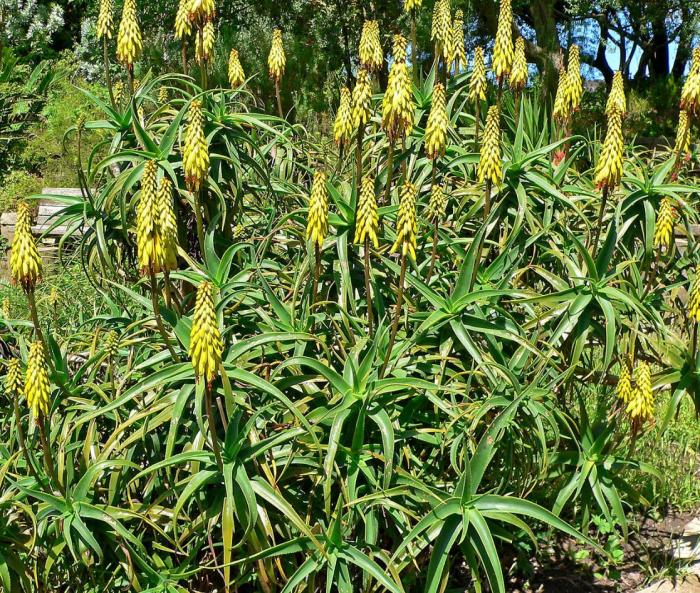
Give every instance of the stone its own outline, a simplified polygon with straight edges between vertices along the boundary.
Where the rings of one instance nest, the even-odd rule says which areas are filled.
[[[689,575],[680,576],[674,579],[667,579],[654,583],[637,593],[700,593],[700,577],[696,574],[687,574]]]
[[[685,527],[682,535],[674,544],[673,557],[680,560],[700,561],[700,518],[693,518]]]

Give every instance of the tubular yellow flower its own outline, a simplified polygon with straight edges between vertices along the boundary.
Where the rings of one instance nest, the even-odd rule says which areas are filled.
[[[462,68],[466,68],[467,62],[464,38],[464,19],[463,12],[461,9],[456,11],[454,20],[452,24],[451,33],[451,50],[452,48],[451,60],[454,64],[455,70],[455,74],[458,74]]]
[[[605,113],[608,117],[614,112],[619,113],[621,117],[624,117],[626,110],[626,101],[624,89],[624,82],[621,71],[617,71],[614,75],[613,81],[610,93],[607,100]]]
[[[404,9],[407,13],[413,10],[416,10],[421,7],[422,4],[422,0],[404,0]]]
[[[161,106],[165,105],[168,101],[169,97],[169,91],[167,87],[162,85],[159,89],[158,98],[158,102],[160,106]]]
[[[18,396],[22,391],[23,385],[20,360],[13,358],[6,362],[6,371],[5,382],[4,384],[6,393],[11,396]]]
[[[437,83],[433,88],[431,109],[429,115],[425,135],[425,146],[426,154],[430,160],[443,156],[445,154],[447,134],[449,123],[446,107],[446,103],[445,90],[443,84]]]
[[[403,186],[401,190],[399,207],[397,219],[396,239],[391,248],[391,252],[400,253],[405,256],[408,255],[414,259],[416,256],[416,235],[417,231],[416,210],[416,203],[417,191],[415,185],[407,181]]]
[[[447,196],[442,186],[437,184],[432,185],[431,194],[428,207],[426,214],[427,219],[433,222],[439,222],[444,218],[447,205]]]
[[[510,86],[513,91],[520,92],[526,86],[528,75],[528,67],[525,52],[525,46],[523,37],[518,37],[515,43],[514,57],[511,71],[509,81]]]
[[[47,415],[49,410],[50,385],[43,343],[40,341],[35,341],[30,346],[26,371],[24,391],[27,403],[35,419],[38,421],[41,415]]]
[[[697,265],[695,272],[695,276],[692,282],[687,305],[689,319],[697,322],[700,321],[700,265]]]
[[[217,374],[223,350],[223,343],[217,320],[214,301],[213,286],[209,281],[202,281],[198,286],[190,336],[189,354],[197,379],[203,378],[208,384],[212,383]]]
[[[20,285],[27,291],[31,290],[35,287],[41,276],[42,265],[36,244],[31,232],[30,211],[29,205],[25,203],[20,203],[17,210],[17,217],[14,236],[12,244],[9,263],[13,282]]]
[[[653,392],[650,369],[648,364],[642,361],[638,363],[634,373],[634,378],[635,386],[626,409],[627,414],[634,420],[638,420],[643,422],[652,420],[654,415],[654,405]]]
[[[182,40],[191,35],[192,29],[189,17],[189,8],[190,0],[180,0],[179,3],[175,21],[175,39]]]
[[[382,126],[390,140],[407,136],[411,133],[413,126],[414,109],[411,78],[406,63],[406,42],[404,37],[400,35],[394,35],[394,61],[391,67],[387,88],[383,100]]]
[[[474,62],[471,76],[469,84],[469,88],[468,99],[473,102],[482,101],[486,101],[486,93],[487,85],[486,70],[484,60],[484,53],[482,47],[475,47]]]
[[[172,183],[168,178],[163,177],[160,182],[160,186],[157,194],[156,209],[158,220],[160,240],[160,251],[158,261],[160,271],[171,271],[177,268],[177,249],[178,245],[177,232],[177,222],[173,206],[172,189]]]
[[[623,152],[624,146],[622,130],[621,113],[615,110],[608,118],[608,128],[596,168],[594,183],[598,189],[606,188],[611,189],[618,185],[621,179],[623,164]]]
[[[113,0],[100,0],[99,11],[96,29],[97,37],[100,38],[106,37],[108,39],[112,39],[114,26],[113,15]]]
[[[510,74],[511,69],[514,57],[514,51],[512,35],[512,15],[511,0],[501,0],[495,43],[494,45],[492,69],[497,79],[501,80]]]
[[[113,86],[113,91],[115,102],[118,105],[121,101],[123,97],[124,93],[124,84],[120,81],[116,81]]]
[[[207,21],[200,30],[196,39],[195,56],[200,65],[210,61],[212,57],[215,44],[216,33],[213,21]]]
[[[340,103],[334,123],[334,140],[339,146],[349,143],[353,129],[352,106],[352,99],[350,91],[347,87],[342,87],[340,95]]]
[[[358,72],[356,84],[352,96],[352,118],[354,127],[358,128],[369,122],[371,114],[371,107],[372,91],[370,83],[370,76],[368,71],[362,66]]]
[[[326,185],[327,178],[325,172],[321,171],[316,171],[312,185],[309,203],[307,222],[306,238],[309,239],[320,248],[328,232],[328,191]]]
[[[136,7],[136,0],[125,0],[117,40],[117,59],[126,66],[131,69],[135,60],[139,56],[142,49],[142,39],[141,32],[137,18]]]
[[[632,392],[631,377],[627,361],[623,360],[620,365],[620,371],[616,391],[617,396],[625,405],[631,400]]]
[[[379,71],[382,67],[384,58],[380,40],[378,21],[364,21],[359,46],[359,54],[360,64],[370,72]]]
[[[113,330],[108,332],[105,338],[105,352],[108,358],[112,359],[116,358],[118,354],[119,344],[119,336],[116,331]]]
[[[188,13],[189,19],[192,23],[210,21],[215,17],[215,9],[214,0],[189,0],[188,5]]]
[[[365,239],[369,237],[375,248],[379,248],[378,233],[378,210],[374,187],[376,182],[370,174],[364,176],[359,197],[355,225],[355,243],[360,244],[364,243]]]
[[[694,115],[700,114],[700,47],[696,47],[693,51],[691,68],[682,90],[680,103],[681,109],[686,110]]]
[[[583,85],[580,70],[580,51],[578,45],[572,45],[569,50],[567,76],[568,80],[567,89],[567,101],[571,110],[575,111],[579,109],[583,93]]]
[[[676,211],[671,198],[666,197],[661,200],[659,208],[653,240],[654,247],[670,250],[676,218]]]
[[[502,180],[503,176],[501,158],[501,144],[500,113],[497,104],[489,107],[478,167],[478,182],[491,181],[494,185],[498,185]]]
[[[447,60],[451,59],[452,42],[451,19],[450,4],[449,0],[436,0],[434,7],[431,35],[431,40],[438,46],[440,54]]]
[[[192,191],[199,191],[208,174],[209,166],[209,158],[207,141],[204,133],[202,107],[200,101],[193,99],[188,111],[188,124],[185,133],[183,152],[183,165],[187,186]]]
[[[560,123],[567,122],[570,116],[569,105],[567,98],[569,94],[568,84],[569,80],[566,70],[562,67],[559,72],[559,81],[552,113],[553,118]]]
[[[232,88],[236,88],[243,84],[245,80],[245,74],[239,58],[239,54],[236,49],[232,49],[230,53],[228,68],[228,72],[229,82]]]
[[[280,29],[274,29],[273,33],[271,49],[268,58],[269,77],[276,81],[280,81],[285,71],[286,59],[282,39],[282,34]]]
[[[4,319],[10,319],[11,317],[10,302],[8,297],[3,298],[2,307],[2,314]]]
[[[680,110],[674,152],[678,158],[689,158],[691,153],[690,146],[691,137],[690,136],[690,119],[687,110]]]
[[[140,198],[136,209],[137,223],[137,247],[139,266],[142,274],[146,274],[150,271],[156,271],[158,267],[158,257],[160,238],[158,219],[156,210],[157,190],[157,176],[158,170],[156,161],[150,160],[145,164],[141,181],[141,189]]]

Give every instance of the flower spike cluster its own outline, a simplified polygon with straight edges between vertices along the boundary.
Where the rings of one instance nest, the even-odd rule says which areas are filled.
[[[439,222],[444,218],[447,205],[447,195],[442,186],[438,184],[432,184],[431,193],[429,203],[426,214],[427,219],[433,222]]]
[[[482,47],[475,47],[474,62],[469,85],[468,99],[473,102],[482,101],[486,100],[487,79],[484,58],[484,52]]]
[[[190,0],[180,0],[179,3],[175,21],[175,39],[182,40],[192,34],[192,28],[189,16],[189,8]]]
[[[379,71],[382,67],[384,59],[383,51],[381,46],[380,37],[379,26],[377,21],[364,21],[359,46],[359,59],[362,66],[370,72]]]
[[[188,124],[185,131],[185,137],[183,149],[183,165],[186,183],[190,191],[199,191],[207,177],[210,162],[206,137],[204,132],[202,106],[200,100],[192,100],[188,112]]]
[[[621,117],[624,117],[626,112],[626,99],[624,89],[624,80],[621,71],[616,71],[614,75],[611,90],[607,100],[605,112],[608,117],[615,112],[619,113]]]
[[[643,422],[653,420],[654,414],[654,404],[651,372],[648,363],[642,361],[637,364],[634,374],[634,389],[627,405],[626,412],[634,421]]]
[[[685,110],[696,116],[700,115],[700,47],[696,47],[693,51],[691,68],[682,90],[680,103],[681,109]]]
[[[42,262],[34,238],[31,231],[30,208],[27,203],[20,203],[17,210],[17,217],[9,262],[13,282],[22,286],[25,291],[33,290],[41,276]]]
[[[509,80],[509,85],[514,92],[521,92],[527,84],[528,72],[528,67],[525,52],[525,46],[523,37],[518,37],[515,43],[514,57]]]
[[[492,184],[497,185],[502,181],[503,176],[501,158],[501,141],[500,118],[500,112],[497,105],[492,105],[488,111],[485,130],[480,154],[480,158],[478,166],[478,182],[490,181]]]
[[[223,350],[223,344],[221,334],[219,329],[214,301],[213,287],[210,281],[202,281],[198,286],[190,336],[189,354],[197,379],[203,378],[210,386],[217,374]]]
[[[19,359],[13,358],[6,362],[6,372],[4,385],[6,393],[11,396],[16,396],[23,392],[23,383],[21,371],[21,365]]]
[[[379,248],[378,231],[378,210],[374,187],[376,182],[373,177],[368,174],[363,177],[358,203],[356,217],[355,244],[363,244],[367,238],[371,241],[375,248]]]
[[[417,231],[416,210],[416,203],[417,191],[415,185],[407,181],[401,189],[399,207],[397,219],[396,239],[391,248],[391,252],[400,253],[404,256],[409,256],[415,260],[416,254],[416,235]]]
[[[142,39],[141,32],[137,18],[136,7],[136,0],[125,0],[117,40],[117,59],[131,70],[133,68],[133,64],[140,54],[142,49]]]
[[[690,118],[688,112],[685,110],[681,110],[679,116],[674,151],[678,159],[683,159],[687,160],[690,158],[691,152]]]
[[[568,87],[569,79],[566,70],[562,67],[559,72],[559,80],[552,113],[552,117],[561,124],[565,123],[570,118],[568,95],[569,97],[569,91]]]
[[[341,88],[340,103],[336,116],[333,129],[335,143],[340,146],[348,144],[351,138],[353,130],[352,103],[351,93],[347,87]]]
[[[700,265],[698,265],[695,271],[695,275],[690,290],[687,305],[688,311],[688,317],[690,321],[700,322]]]
[[[100,0],[98,17],[97,21],[96,32],[98,38],[103,38],[112,39],[114,26],[113,11],[113,0]]]
[[[627,404],[630,400],[632,396],[632,390],[631,377],[628,364],[626,360],[622,360],[620,366],[620,371],[616,391],[617,397],[621,400],[623,404]]]
[[[434,7],[431,35],[431,39],[437,45],[442,56],[446,59],[451,59],[452,34],[451,27],[451,17],[449,0],[436,0]]]
[[[35,341],[30,346],[26,371],[24,391],[27,403],[37,423],[41,417],[47,415],[49,410],[50,385],[45,351],[43,342],[39,341]]]
[[[236,49],[232,49],[229,57],[228,72],[229,82],[232,88],[236,88],[242,85],[245,80],[245,74],[239,58],[239,54]]]
[[[277,82],[280,81],[285,71],[286,61],[282,38],[282,33],[280,29],[274,29],[273,33],[271,49],[268,58],[268,66],[270,78]]]
[[[326,185],[327,177],[324,171],[317,171],[313,180],[309,202],[306,236],[311,241],[320,248],[328,232],[328,191]]]
[[[456,11],[454,20],[452,24],[451,33],[451,47],[452,51],[451,60],[454,64],[456,74],[460,73],[461,69],[467,66],[467,62],[464,35],[464,18],[463,11],[460,9]]]
[[[502,80],[506,78],[510,73],[514,57],[514,49],[512,35],[512,15],[511,0],[501,0],[495,43],[493,53],[493,60],[492,69],[497,79]]]
[[[433,160],[444,155],[446,148],[446,142],[449,123],[446,107],[446,103],[445,90],[442,84],[438,83],[433,87],[432,100],[432,104],[427,123],[425,135],[425,146],[426,154],[429,159]]]
[[[673,236],[674,227],[677,215],[672,199],[668,197],[664,197],[661,201],[657,218],[655,231],[653,239],[653,244],[655,248],[661,248],[668,251],[670,249]]]
[[[612,189],[619,184],[622,175],[624,142],[623,139],[621,115],[620,111],[613,111],[608,118],[608,127],[607,132],[596,168],[594,182],[598,189]]]
[[[580,69],[580,51],[578,45],[572,45],[569,50],[569,55],[567,73],[567,95],[566,100],[572,112],[577,111],[580,106],[583,93],[583,84]]]
[[[196,38],[195,55],[198,62],[203,65],[211,60],[215,44],[215,39],[216,35],[213,21],[209,20],[204,25],[199,31]]]
[[[394,59],[389,76],[387,88],[383,100],[383,107],[382,126],[390,140],[408,136],[411,132],[413,127],[414,106],[413,101],[412,84],[406,63],[406,42],[404,37],[400,35],[394,35]]]
[[[359,128],[369,122],[371,114],[372,98],[372,91],[370,83],[370,76],[368,71],[362,66],[358,72],[356,84],[352,94],[352,120],[354,128]]]

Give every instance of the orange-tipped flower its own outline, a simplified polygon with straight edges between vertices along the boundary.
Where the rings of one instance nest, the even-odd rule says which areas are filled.
[[[682,89],[680,105],[682,109],[687,111],[696,116],[700,113],[700,47],[696,47],[693,51],[692,63],[690,71]]]

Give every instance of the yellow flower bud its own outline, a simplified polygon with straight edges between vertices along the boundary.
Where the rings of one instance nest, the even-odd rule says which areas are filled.
[[[22,393],[23,385],[20,360],[13,358],[6,362],[6,373],[4,386],[6,393],[10,396],[16,396]]]
[[[620,365],[620,371],[616,391],[617,397],[621,400],[623,404],[627,404],[630,400],[632,396],[632,390],[631,379],[629,369],[627,362],[623,360]]]
[[[468,99],[473,102],[482,101],[486,100],[487,79],[486,74],[486,70],[484,60],[484,53],[482,47],[475,47],[474,62],[471,76],[469,84],[469,88]]]
[[[221,360],[223,349],[223,343],[218,324],[214,302],[213,287],[209,281],[201,281],[198,287],[190,335],[189,354],[197,379],[203,378],[210,385],[216,377]]]
[[[451,60],[455,67],[455,73],[458,74],[461,70],[467,66],[466,50],[464,40],[464,19],[463,12],[461,9],[456,11],[454,20],[451,29],[451,50],[452,48]]]
[[[134,62],[140,54],[142,49],[142,39],[141,32],[137,18],[136,7],[136,0],[125,0],[118,34],[116,55],[118,60],[130,69],[132,68]]]
[[[527,84],[528,72],[528,67],[525,52],[524,38],[520,37],[516,40],[515,45],[514,56],[512,68],[510,74],[509,83],[512,90],[519,93]]]
[[[404,256],[409,256],[415,260],[416,254],[416,235],[417,231],[416,210],[416,203],[417,191],[415,185],[407,181],[401,189],[399,207],[397,219],[396,239],[391,248],[391,252],[400,253]]]
[[[568,86],[569,78],[565,69],[562,67],[559,72],[559,81],[552,113],[552,117],[557,121],[562,124],[568,121],[570,117],[569,104],[567,98],[569,94]]]
[[[207,21],[200,30],[196,38],[195,56],[197,61],[201,64],[204,64],[210,61],[212,57],[215,44],[216,34],[214,25],[212,21]]]
[[[647,363],[642,361],[638,363],[634,373],[635,386],[626,409],[627,414],[634,420],[643,422],[653,420],[654,414],[654,405],[653,392],[650,368]]]
[[[433,222],[439,222],[444,219],[447,205],[448,197],[442,186],[438,184],[431,185],[432,186],[430,199],[426,214],[427,219]]]
[[[512,35],[512,15],[511,0],[501,0],[496,37],[494,47],[492,69],[497,79],[501,80],[508,76],[510,73],[514,57],[514,51]]]
[[[696,47],[693,51],[691,68],[682,90],[680,103],[681,109],[685,110],[694,115],[700,114],[700,47]]]
[[[664,197],[661,201],[657,218],[653,241],[654,247],[664,249],[668,251],[670,249],[673,236],[674,227],[676,219],[676,211],[674,207],[672,199],[668,197]]]
[[[690,118],[687,111],[680,110],[674,152],[679,159],[690,157],[691,150],[690,146],[691,142],[690,127]]]
[[[325,172],[321,171],[317,171],[313,180],[309,202],[307,222],[306,238],[310,240],[320,248],[328,232],[328,191],[326,186],[327,178]]]
[[[687,304],[689,319],[696,322],[700,321],[700,265],[697,265],[695,272],[695,276],[692,282]]]
[[[404,0],[404,9],[407,13],[408,12],[419,9],[420,8],[422,4],[422,0]]]
[[[230,53],[228,69],[229,82],[232,88],[236,88],[242,85],[245,81],[245,74],[239,58],[239,54],[236,49],[232,49]]]
[[[375,248],[379,248],[378,231],[378,210],[375,192],[375,179],[369,174],[363,178],[358,202],[355,226],[355,243],[360,244],[364,243],[365,239],[369,237]]]
[[[192,100],[188,112],[188,124],[186,128],[183,150],[183,165],[186,183],[190,191],[198,191],[208,176],[210,162],[206,137],[204,132],[202,106],[199,100]]]
[[[452,40],[450,4],[448,0],[436,0],[434,6],[431,35],[431,39],[437,45],[442,56],[446,59],[451,59]]]
[[[137,221],[137,247],[139,266],[142,274],[146,274],[150,271],[156,271],[158,267],[158,245],[160,241],[158,220],[156,210],[157,188],[157,177],[158,169],[156,161],[151,160],[145,163],[142,177],[140,198],[136,209]]]
[[[501,158],[501,141],[500,118],[500,112],[497,105],[492,105],[488,111],[484,135],[480,153],[480,158],[478,168],[478,181],[481,182],[489,181],[497,186],[502,180],[503,176]]]
[[[112,39],[114,26],[113,15],[113,0],[100,0],[99,11],[97,22],[96,32],[99,39],[105,37],[108,39]]]
[[[358,128],[368,123],[371,117],[372,97],[372,91],[370,83],[370,76],[368,71],[362,66],[358,72],[356,84],[352,96],[352,118],[354,127]]]
[[[273,80],[277,81],[281,80],[285,70],[286,60],[282,39],[282,34],[280,29],[274,29],[273,33],[271,49],[268,58],[269,75]]]
[[[449,125],[449,120],[446,108],[446,103],[445,90],[443,84],[437,83],[433,88],[431,109],[429,115],[425,135],[425,145],[426,155],[432,160],[445,155],[447,134]]]
[[[189,20],[193,23],[203,23],[207,21],[211,21],[215,15],[215,9],[214,0],[189,0],[188,6]]]
[[[175,39],[182,40],[191,35],[192,29],[189,17],[189,8],[190,0],[180,0],[179,3],[175,21]]]
[[[624,144],[622,130],[621,113],[615,109],[608,118],[608,127],[607,132],[596,168],[594,183],[598,189],[606,188],[611,189],[618,185],[622,176]]]
[[[583,93],[583,86],[580,69],[580,51],[578,45],[572,45],[569,50],[567,74],[568,81],[567,88],[567,101],[571,110],[575,111],[579,109]]]
[[[40,417],[48,414],[49,409],[50,385],[44,347],[42,341],[35,341],[30,346],[26,371],[24,391],[28,406],[37,422],[39,421]]]
[[[391,67],[387,88],[383,100],[382,126],[388,137],[392,140],[410,135],[413,127],[414,108],[411,78],[406,63],[406,41],[401,35],[394,35],[394,61]]]
[[[360,64],[370,72],[379,71],[382,67],[384,58],[380,40],[379,27],[377,21],[364,21],[359,46],[359,54]]]
[[[171,271],[177,268],[177,249],[178,245],[177,228],[177,222],[173,206],[172,189],[172,183],[168,178],[163,177],[160,182],[156,203],[156,210],[158,217],[160,244],[159,242],[158,265],[160,271]]]
[[[606,108],[605,112],[608,117],[614,112],[619,113],[621,117],[624,117],[626,110],[626,100],[624,90],[624,82],[621,71],[617,71],[614,75],[611,91],[606,102]]]
[[[352,100],[350,90],[346,87],[342,87],[340,95],[340,104],[336,116],[333,129],[334,133],[334,140],[336,144],[341,145],[348,144],[351,138],[353,129],[352,110]]]
[[[32,290],[40,279],[42,267],[41,259],[31,230],[30,213],[30,206],[25,203],[20,203],[17,210],[17,217],[14,236],[12,244],[9,263],[13,282],[20,285],[27,291]]]

